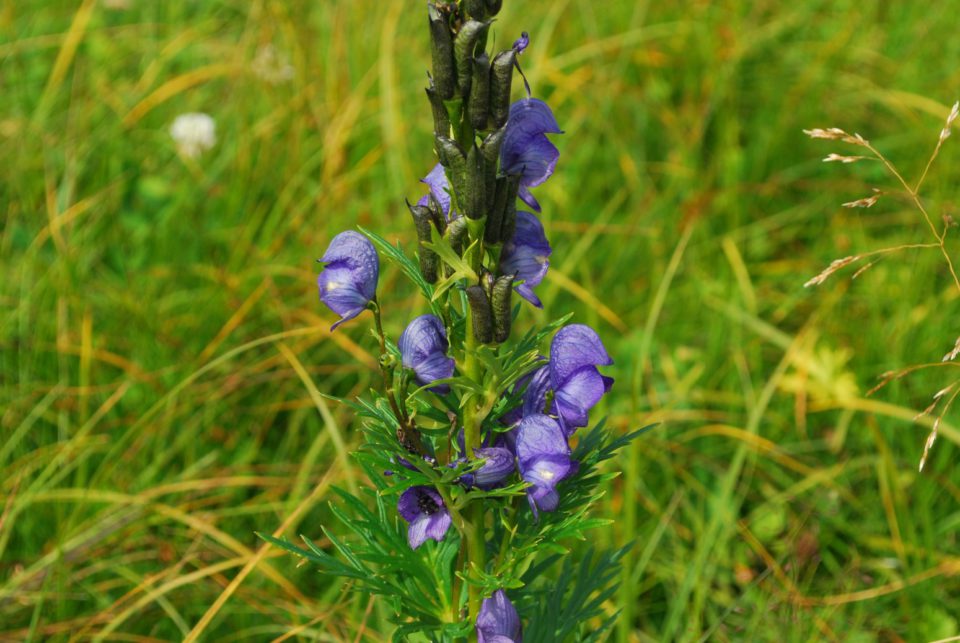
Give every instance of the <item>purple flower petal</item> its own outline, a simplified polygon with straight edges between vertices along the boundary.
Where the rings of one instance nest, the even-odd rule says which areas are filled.
[[[594,366],[585,366],[572,374],[564,381],[563,385],[556,389],[554,399],[556,411],[569,435],[574,428],[586,426],[588,422],[588,411],[599,402],[606,391],[604,379]]]
[[[585,366],[593,366],[612,365],[612,361],[596,332],[588,326],[581,324],[571,324],[558,331],[551,342],[550,363],[555,389],[559,389],[572,374]]]
[[[545,415],[534,415],[524,418],[520,425],[517,440],[517,454],[522,478],[533,486],[527,490],[528,499],[535,514],[538,508],[545,511],[552,511],[557,507],[558,499],[555,489],[556,484],[576,471],[576,463],[570,459],[570,450],[563,430],[557,421]]]
[[[517,442],[517,454],[522,469],[526,469],[535,460],[549,456],[569,456],[570,451],[566,438],[556,420],[546,415],[540,414],[526,417],[520,424]]]
[[[515,461],[514,456],[508,448],[496,447],[488,447],[486,448],[479,448],[474,451],[476,458],[481,458],[486,460],[482,467],[473,473],[473,484],[481,488],[491,488],[501,482],[515,470]]]
[[[451,377],[454,373],[455,361],[446,356],[448,345],[446,334],[442,321],[434,315],[428,314],[416,318],[410,322],[399,338],[398,347],[401,353],[403,367],[414,369],[418,383],[426,385],[434,381]],[[438,386],[436,392],[445,394],[444,386]]]
[[[328,268],[322,271],[318,277],[318,284],[321,301],[332,311],[342,317],[332,326],[331,331],[344,322],[354,318],[366,309],[369,299],[358,288],[354,281],[355,274],[348,268]]]
[[[483,600],[476,622],[477,635],[479,643],[522,643],[522,628],[519,616],[515,608],[502,589],[494,592],[492,596]]]
[[[542,184],[553,172],[559,157],[559,152],[545,135],[549,133],[562,133],[550,108],[540,99],[527,98],[516,102],[511,106],[509,118],[500,152],[501,168],[506,174],[521,174],[520,198],[532,208],[539,212],[540,207],[527,188]]]
[[[427,536],[437,542],[441,542],[452,523],[452,518],[445,509],[444,511],[431,516],[427,528]]]
[[[408,526],[408,543],[411,549],[416,549],[426,541],[427,537],[427,531],[431,521],[430,516],[424,515],[420,515]]]
[[[439,204],[444,215],[449,218],[451,203],[451,199],[449,191],[449,184],[443,166],[438,163],[427,176],[420,181],[429,186],[430,192]],[[417,205],[424,206],[429,205],[429,195],[425,195],[418,200]]]
[[[545,410],[547,394],[550,389],[551,383],[549,365],[544,365],[534,372],[524,393],[523,402],[523,415],[526,416],[543,414]]]
[[[317,279],[321,301],[337,314],[341,316],[340,320],[332,326],[331,331],[342,323],[359,315],[375,296],[379,273],[379,259],[373,244],[363,235],[354,231],[345,231],[333,238],[321,260],[326,266]]]
[[[542,305],[532,289],[541,283],[549,268],[549,257],[552,251],[541,223],[533,214],[523,211],[517,211],[516,230],[512,239],[504,244],[500,259],[500,273],[505,274],[517,274],[517,279],[525,282],[516,287],[516,292],[537,307],[542,309]]]
[[[527,187],[523,185],[521,185],[518,191],[518,197],[529,207],[538,213],[542,211],[540,204]]]

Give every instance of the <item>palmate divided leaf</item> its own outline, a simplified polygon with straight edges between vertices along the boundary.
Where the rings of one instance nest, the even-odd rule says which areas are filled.
[[[351,404],[366,440],[355,457],[374,485],[359,497],[341,489],[331,510],[341,524],[321,527],[333,550],[325,552],[305,536],[306,549],[266,536],[268,541],[318,565],[323,572],[350,578],[356,589],[383,597],[392,610],[395,641],[417,634],[429,640],[502,643],[582,637],[581,628],[590,620],[593,638],[613,621],[599,607],[608,596],[621,550],[577,563],[569,557],[553,579],[557,553],[568,553],[564,543],[606,523],[588,516],[601,494],[599,485],[613,475],[597,468],[638,433],[614,439],[603,423],[585,434],[592,409],[610,389],[614,380],[602,371],[614,365],[598,333],[584,324],[568,324],[568,315],[514,339],[515,323],[531,307],[543,307],[536,291],[548,271],[553,250],[538,215],[517,209],[518,201],[541,213],[533,190],[552,177],[561,153],[549,136],[563,134],[550,106],[532,95],[524,77],[526,96],[512,102],[511,82],[522,52],[531,43],[525,31],[507,51],[485,52],[501,2],[464,0],[428,5],[433,71],[427,93],[439,163],[421,179],[428,191],[408,206],[418,249],[415,260],[371,230],[341,232],[326,251],[319,280],[321,301],[341,317],[334,328],[369,309],[373,314],[383,386]],[[429,312],[411,315],[396,342],[383,331],[382,316],[391,304],[389,293],[377,293],[380,253],[417,286]]]

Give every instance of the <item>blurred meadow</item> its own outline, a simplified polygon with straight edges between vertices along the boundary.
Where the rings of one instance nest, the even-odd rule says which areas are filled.
[[[414,238],[404,200],[424,193],[417,180],[433,166],[430,113],[423,91],[429,59],[423,2],[408,0],[5,0],[0,12],[0,640],[384,641],[390,636],[383,608],[265,544],[253,532],[320,537],[334,485],[363,485],[362,472],[346,456],[360,440],[349,412],[319,395],[354,396],[376,383],[369,316],[329,333],[332,316],[317,300],[315,262],[334,233],[360,224],[412,249]],[[614,641],[928,641],[960,636],[960,414],[948,412],[923,473],[916,470],[934,416],[912,420],[951,379],[951,367],[922,370],[867,396],[881,372],[939,360],[960,333],[952,316],[960,301],[940,253],[926,248],[891,254],[853,281],[850,267],[810,290],[802,285],[835,259],[883,247],[930,242],[930,232],[909,202],[891,192],[870,209],[845,209],[839,204],[897,187],[878,163],[823,164],[827,153],[854,153],[840,143],[808,140],[801,129],[834,126],[865,135],[915,181],[960,90],[959,0],[925,3],[860,0],[624,2],[507,0],[493,33],[503,47],[527,29],[532,41],[522,61],[535,95],[550,102],[563,129],[557,175],[536,192],[555,252],[538,311],[524,307],[521,326],[567,313],[598,328],[614,358],[617,384],[602,410],[616,432],[659,422],[610,468],[621,469],[599,514],[614,523],[594,532],[592,546],[634,545],[608,613],[623,610]],[[959,139],[947,139],[922,193],[935,218],[957,212]],[[186,112],[206,112],[216,121],[216,145],[194,158],[177,151],[169,126]],[[418,304],[392,267],[381,280],[388,332],[397,335]]]

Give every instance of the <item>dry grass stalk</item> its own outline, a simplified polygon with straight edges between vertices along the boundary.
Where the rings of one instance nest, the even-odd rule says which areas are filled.
[[[918,194],[945,140],[950,137],[953,125],[960,115],[960,100],[953,105],[939,134],[937,143],[920,176],[914,185],[909,184],[894,164],[861,135],[851,134],[840,128],[816,128],[802,131],[811,138],[838,141],[866,148],[871,156],[849,156],[833,153],[824,158],[822,162],[837,162],[848,164],[863,160],[876,160],[881,162],[895,179],[922,216],[936,243],[902,245],[837,259],[819,274],[805,283],[804,287],[822,284],[830,275],[851,264],[871,255],[882,255],[909,248],[936,248],[940,250],[956,288],[960,293],[960,280],[950,255],[945,246],[945,241],[948,230],[956,225],[949,215],[940,215],[944,226],[940,231]],[[934,394],[931,403],[915,417],[915,421],[932,413],[943,398],[950,393],[942,411],[935,420],[925,443],[919,466],[921,472],[937,436],[940,424],[960,392],[960,379]],[[933,366],[925,364],[896,371],[889,371],[881,375],[879,383],[869,391],[868,396],[889,383],[917,370]],[[875,205],[882,194],[880,190],[874,189],[874,195],[841,204],[848,208],[869,208]],[[960,337],[955,342],[953,349],[942,358],[942,363],[952,363],[960,354]],[[875,264],[877,259],[858,269],[853,275],[854,279]]]

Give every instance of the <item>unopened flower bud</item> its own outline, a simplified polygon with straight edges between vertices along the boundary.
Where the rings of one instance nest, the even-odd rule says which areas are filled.
[[[512,285],[515,275],[503,275],[497,279],[493,286],[491,298],[491,306],[493,315],[494,339],[495,343],[501,343],[507,340],[510,334],[512,319],[511,299],[513,290]]]
[[[475,130],[480,131],[487,129],[490,101],[490,61],[488,56],[485,52],[474,58],[473,69],[473,80],[468,103],[468,114],[471,124]]]
[[[449,99],[453,97],[456,85],[456,77],[454,56],[453,37],[446,14],[440,10],[431,2],[428,6],[428,13],[432,44],[433,77],[437,93],[443,99]]]
[[[491,65],[490,92],[490,117],[492,121],[492,126],[498,128],[506,124],[509,118],[513,68],[515,64],[517,53],[514,48],[498,53],[494,58]]]
[[[436,283],[438,276],[439,258],[434,251],[422,245],[431,241],[432,219],[430,208],[426,206],[408,204],[407,204],[415,224],[419,245],[418,251],[420,270],[425,280],[429,283]]]
[[[469,96],[471,86],[472,70],[474,54],[477,45],[485,36],[490,23],[473,20],[468,20],[461,28],[454,42],[454,57],[456,65],[456,76],[460,95],[464,97]]]
[[[492,313],[490,302],[483,288],[479,285],[474,285],[466,288],[466,293],[470,306],[474,337],[479,343],[486,344],[491,342],[493,338]]]

